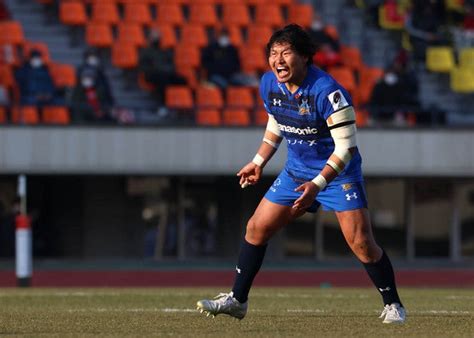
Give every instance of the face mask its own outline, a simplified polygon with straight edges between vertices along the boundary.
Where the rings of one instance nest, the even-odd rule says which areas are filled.
[[[313,21],[311,25],[312,30],[316,30],[318,31],[323,29],[324,27],[323,23],[321,21],[317,20],[315,21]]]
[[[37,57],[34,57],[30,59],[30,64],[33,68],[37,68],[42,66],[43,63],[41,58]]]
[[[398,81],[398,76],[394,73],[390,72],[390,73],[385,74],[384,79],[385,83],[389,85],[393,85],[397,83]]]
[[[218,44],[222,47],[228,47],[226,46],[230,45],[230,41],[229,37],[224,35],[225,36],[220,36],[218,39]]]
[[[88,65],[93,66],[98,66],[100,62],[98,57],[96,56],[89,56],[86,61]]]
[[[88,88],[92,87],[94,85],[94,81],[93,79],[89,77],[84,77],[86,78],[82,78],[81,83],[83,87]]]

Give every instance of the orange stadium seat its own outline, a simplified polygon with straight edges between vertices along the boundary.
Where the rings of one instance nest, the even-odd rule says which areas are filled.
[[[70,123],[70,116],[69,111],[66,107],[62,106],[47,106],[43,108],[42,113],[42,121],[43,123],[52,124],[60,124],[65,125]]]
[[[10,65],[6,64],[0,64],[0,84],[1,84],[11,90],[12,89],[16,86],[15,78],[13,72],[12,68]]]
[[[263,71],[267,70],[268,66],[264,49],[263,47],[253,46],[243,46],[239,48],[239,56],[243,73],[251,73]]]
[[[159,3],[157,7],[157,17],[156,22],[163,24],[183,25],[185,22],[184,16],[180,5],[175,3]]]
[[[25,41],[23,45],[23,55],[27,58],[30,54],[32,50],[36,50],[40,51],[42,55],[42,59],[44,63],[49,64],[51,61],[49,49],[47,44],[46,43],[38,42]]]
[[[177,68],[187,67],[187,66],[196,68],[200,66],[201,59],[200,58],[200,52],[198,47],[194,46],[190,46],[183,44],[179,44],[175,47],[174,58],[175,64]]]
[[[140,24],[134,23],[121,22],[118,26],[118,36],[117,41],[127,44],[131,43],[139,47],[144,47],[146,44],[146,40],[142,26]]]
[[[313,20],[313,8],[311,4],[293,4],[289,7],[288,18],[288,22],[295,23],[300,25],[305,28],[310,27]]]
[[[248,110],[239,108],[227,108],[223,110],[223,123],[224,125],[235,126],[246,126],[250,125],[250,116]]]
[[[152,17],[147,3],[126,3],[124,13],[124,21],[131,23],[141,24],[146,25],[150,25],[152,21]]]
[[[279,27],[283,26],[285,21],[280,7],[279,5],[271,3],[266,4],[260,4],[256,6],[255,22],[262,25],[268,25],[272,27]]]
[[[273,32],[272,28],[268,25],[256,24],[249,26],[247,32],[247,43],[248,45],[264,47],[268,41],[271,36]]]
[[[12,108],[11,115],[11,121],[12,123],[21,124],[38,124],[40,120],[39,117],[38,109],[34,106],[16,106]]]
[[[219,23],[219,19],[217,15],[216,8],[213,4],[203,4],[193,3],[190,7],[190,11],[189,22],[193,24],[198,24],[203,25],[207,27],[209,26],[214,27]]]
[[[250,14],[247,5],[239,3],[241,4],[224,4],[223,6],[222,23],[227,26],[231,25],[246,26],[250,24],[251,22]]]
[[[346,67],[335,67],[329,69],[329,74],[338,82],[348,91],[353,95],[356,89],[356,83],[354,74],[350,68]]]
[[[187,110],[193,109],[194,105],[194,101],[193,96],[192,89],[187,86],[183,85],[172,85],[166,87],[165,92],[165,104],[168,108],[172,109]]]
[[[267,124],[268,120],[268,114],[264,107],[260,107],[256,109],[254,115],[254,122],[256,125],[263,126]]]
[[[192,88],[194,88],[198,85],[198,81],[195,67],[184,65],[181,64],[179,67],[176,67],[176,71],[179,75],[183,76],[186,80],[188,85]]]
[[[206,31],[204,26],[196,24],[189,24],[182,26],[180,42],[182,44],[186,44],[190,46],[204,47],[204,46],[208,45],[208,39]]]
[[[373,88],[379,79],[383,77],[384,72],[383,69],[375,67],[362,67],[359,76],[359,84],[358,88],[359,102],[361,105],[368,103],[371,97]]]
[[[70,25],[74,26],[85,25],[88,19],[87,17],[86,10],[85,6],[83,2],[78,0],[77,1],[70,0],[66,1],[61,1],[59,9],[59,18],[62,23],[66,25]]]
[[[0,44],[21,45],[24,41],[24,35],[22,27],[20,23],[16,21],[4,21],[0,23],[0,32],[2,32],[0,35]]]
[[[118,41],[112,46],[112,55],[111,53],[112,64],[117,67],[124,69],[129,69],[137,67],[138,63],[138,53],[136,45],[129,42],[129,43]]]
[[[197,110],[196,115],[196,122],[198,125],[213,126],[218,126],[222,124],[222,120],[220,112],[218,109],[202,108],[201,108]]]
[[[165,24],[153,23],[150,27],[150,29],[156,29],[160,34],[160,47],[164,49],[170,48],[174,48],[177,44],[178,42],[175,29],[171,24]]]
[[[89,22],[86,26],[86,32],[85,36],[86,38],[86,42],[91,46],[102,48],[107,48],[112,46],[114,40],[112,30],[110,25],[101,23]]]
[[[278,4],[276,5],[285,6],[289,6],[294,4],[298,1],[292,0],[266,0],[267,3]]]
[[[211,108],[222,108],[224,105],[224,99],[220,88],[213,86],[198,86],[196,89],[196,104],[198,107]]]
[[[226,106],[229,107],[243,108],[250,109],[254,108],[255,104],[254,96],[253,92],[253,88],[240,86],[230,86],[226,88]]]
[[[361,53],[359,49],[360,48],[348,46],[341,46],[340,53],[342,60],[343,64],[348,67],[355,71],[360,71],[363,65]]]
[[[226,26],[229,36],[229,38],[231,42],[235,47],[239,47],[243,45],[244,43],[244,41],[242,35],[241,28],[238,26],[236,25]]]
[[[110,2],[97,2],[92,5],[92,12],[91,21],[98,23],[117,25],[120,21],[120,16],[116,5],[114,1]]]
[[[330,36],[332,38],[337,41],[341,40],[340,39],[339,32],[338,33],[338,28],[334,25],[326,25],[324,28],[324,32]]]
[[[69,87],[71,88],[75,86],[76,82],[76,72],[74,66],[67,64],[50,63],[49,69],[55,85],[60,88],[65,87]]]

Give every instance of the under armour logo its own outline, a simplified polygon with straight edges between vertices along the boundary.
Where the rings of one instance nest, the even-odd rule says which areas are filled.
[[[382,292],[386,291],[390,291],[392,289],[389,287],[385,287],[387,288],[379,288],[379,291]]]
[[[274,98],[273,101],[273,105],[275,106],[277,105],[281,107],[281,99],[278,99]]]
[[[357,199],[358,197],[356,192],[354,192],[351,194],[348,193],[344,196],[346,196],[346,200],[349,201],[353,199]]]
[[[236,266],[236,270],[239,275],[241,273],[241,269],[238,268],[238,266]]]

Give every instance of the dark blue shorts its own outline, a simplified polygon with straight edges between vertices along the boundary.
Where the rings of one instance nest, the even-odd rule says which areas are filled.
[[[363,181],[359,182],[340,184],[330,184],[317,195],[314,203],[305,211],[312,212],[316,212],[321,204],[324,210],[333,211],[345,211],[363,208],[367,208],[367,199]],[[265,198],[276,204],[292,206],[294,202],[302,193],[293,190],[306,181],[290,176],[285,169],[283,170],[266,193]]]

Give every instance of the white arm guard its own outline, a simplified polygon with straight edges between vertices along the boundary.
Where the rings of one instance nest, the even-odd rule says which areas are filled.
[[[352,107],[347,107],[331,115],[327,120],[331,135],[335,144],[335,149],[333,153],[335,155],[346,165],[352,157],[349,149],[356,146],[356,136],[355,113]]]
[[[266,130],[279,137],[281,137],[281,133],[277,122],[273,116],[274,115],[268,114],[269,117]],[[270,145],[274,148],[277,149],[279,146],[279,142],[275,142],[265,137],[264,136],[263,141],[264,142]]]

